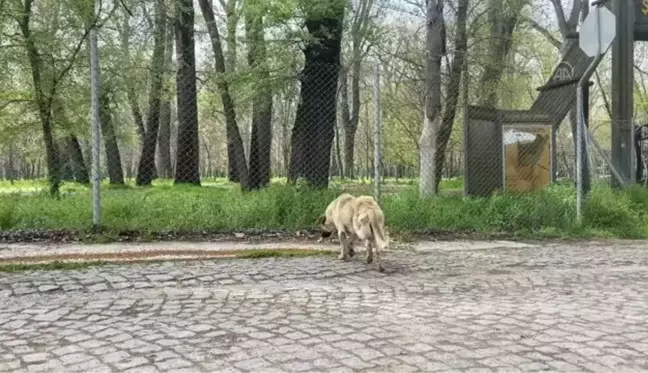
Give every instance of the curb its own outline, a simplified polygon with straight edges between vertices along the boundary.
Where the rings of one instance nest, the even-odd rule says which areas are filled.
[[[0,264],[40,264],[54,262],[88,262],[92,261],[111,262],[156,261],[167,260],[191,260],[246,257],[241,255],[243,252],[258,251],[269,251],[294,252],[298,255],[308,252],[332,252],[340,250],[338,245],[305,243],[276,243],[252,243],[230,242],[205,243],[185,242],[152,242],[148,243],[75,244],[0,244]]]

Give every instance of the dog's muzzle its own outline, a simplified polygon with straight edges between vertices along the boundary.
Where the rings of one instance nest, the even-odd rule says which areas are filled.
[[[322,231],[321,234],[322,238],[328,238],[330,237],[332,233],[328,231]]]

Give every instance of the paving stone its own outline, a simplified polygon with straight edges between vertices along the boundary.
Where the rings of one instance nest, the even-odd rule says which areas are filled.
[[[40,353],[34,353],[25,355],[22,357],[24,362],[28,364],[39,363],[45,361],[49,358],[50,354],[42,352],[38,352]]]
[[[63,271],[44,271],[37,275],[18,272],[0,275],[0,298],[5,297],[0,315],[0,371],[76,371],[175,372],[204,370],[223,372],[286,372],[293,371],[360,372],[460,371],[473,372],[518,371],[648,371],[648,325],[643,321],[648,311],[644,288],[648,278],[648,243],[550,244],[527,247],[499,248],[494,243],[477,250],[436,249],[423,253],[396,251],[385,253],[386,276],[369,269],[361,260],[339,261],[329,257],[283,258],[156,263]],[[436,242],[435,247],[461,245]]]
[[[60,286],[56,285],[46,284],[38,287],[38,291],[41,292],[48,292],[58,290],[60,289]]]

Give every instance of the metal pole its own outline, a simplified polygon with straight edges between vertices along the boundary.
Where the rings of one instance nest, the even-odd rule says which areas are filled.
[[[583,193],[586,197],[591,190],[591,174],[589,164],[589,152],[590,144],[587,139],[587,136],[584,136],[582,146],[582,153],[583,165],[582,163]],[[589,100],[590,86],[589,82],[582,87],[583,113],[583,120],[584,132],[586,132],[585,129],[589,128]]]
[[[600,7],[596,6],[594,10],[595,11],[597,35],[597,53],[594,59],[582,76],[577,85],[577,117],[576,140],[576,177],[577,195],[576,218],[577,223],[582,222],[583,194],[583,175],[582,171],[583,161],[583,148],[587,143],[583,144],[584,134],[583,95],[583,87],[588,84],[591,76],[594,72],[603,57],[601,52],[600,31]]]
[[[91,88],[91,106],[92,128],[92,164],[91,168],[92,176],[92,186],[93,228],[98,229],[101,225],[101,191],[100,162],[100,126],[99,103],[99,65],[97,27],[93,25],[90,34],[90,40],[91,46],[90,50]],[[96,17],[96,3],[94,13]]]
[[[467,52],[464,53],[464,61],[462,77],[463,91],[463,118],[462,122],[463,128],[463,147],[464,151],[463,158],[463,190],[464,196],[468,196],[468,179],[469,181],[467,162],[469,149],[467,145],[468,143],[468,123],[469,97],[469,69]]]
[[[637,17],[642,17],[641,12],[637,13],[636,5],[642,1],[614,0],[612,4],[612,10],[616,18],[616,36],[612,46],[612,92],[614,93],[611,97],[612,116],[611,135],[611,149],[612,167],[616,167],[626,182],[632,181],[632,122],[634,103],[633,99],[634,95],[634,70],[633,66],[634,52],[634,24],[635,12]],[[617,188],[626,186],[615,179],[612,179],[612,187]]]
[[[378,203],[380,203],[381,195],[380,185],[381,173],[381,115],[380,92],[380,65],[377,63],[375,71],[374,94],[375,120],[375,126],[374,164],[375,198]]]

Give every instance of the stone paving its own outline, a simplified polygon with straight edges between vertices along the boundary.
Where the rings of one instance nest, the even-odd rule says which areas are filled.
[[[104,372],[290,372],[313,371],[339,372],[530,371],[648,371],[648,245],[612,244],[559,244],[530,247],[501,248],[493,245],[473,250],[445,250],[438,242],[432,250],[388,252],[383,258],[387,272],[383,275],[365,265],[361,255],[346,263],[331,257],[243,259],[103,266],[71,271],[0,273],[0,371]]]

